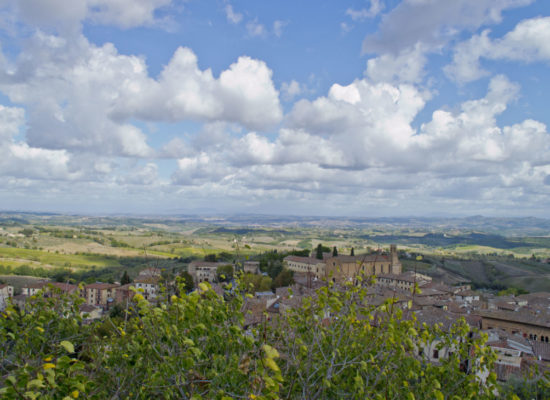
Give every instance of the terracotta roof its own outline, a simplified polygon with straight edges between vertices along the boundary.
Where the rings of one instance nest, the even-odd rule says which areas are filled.
[[[484,318],[490,318],[499,320],[516,322],[521,323],[550,328],[550,316],[545,313],[538,313],[533,315],[529,312],[501,311],[502,310],[494,311],[482,311],[480,310],[475,313]]]
[[[380,261],[391,261],[387,255],[377,254],[369,255],[365,254],[363,255],[350,256],[348,255],[339,255],[335,257],[330,257],[331,260],[335,259],[338,261],[348,263],[353,262],[358,263],[362,263]]]
[[[140,277],[136,277],[138,278],[134,279],[134,283],[154,284],[157,284],[159,280],[158,277],[147,276],[144,276]]]
[[[315,258],[295,256],[291,255],[284,258],[284,261],[291,261],[309,264],[314,265],[320,264],[324,264],[324,260],[320,260]]]
[[[119,287],[119,285],[106,283],[98,283],[89,284],[84,287],[87,289],[93,289],[104,290],[108,289],[117,288]]]

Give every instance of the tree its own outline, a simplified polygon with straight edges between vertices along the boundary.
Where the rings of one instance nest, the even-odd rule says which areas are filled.
[[[514,392],[547,399],[549,383],[548,376],[539,376],[531,383],[537,390],[515,387],[506,390],[497,384],[495,373],[488,374],[496,357],[484,344],[485,335],[470,335],[470,329],[463,319],[448,330],[419,324],[412,313],[402,311],[392,299],[378,306],[369,305],[367,289],[350,283],[342,291],[329,284],[316,291],[313,298],[305,298],[301,304],[280,314],[269,324],[251,325],[248,332],[244,330],[244,288],[237,283],[230,295],[218,296],[208,283],[202,282],[196,291],[186,294],[180,284],[180,294],[151,304],[138,292],[128,309],[97,324],[83,324],[79,309],[82,299],[61,294],[46,298],[38,295],[21,311],[10,304],[0,316],[0,397],[4,399],[122,398],[209,399],[333,399],[337,398],[424,399],[476,399],[513,398]],[[418,351],[434,343],[454,351],[435,365]]]
[[[128,271],[124,271],[124,272],[120,280],[120,284],[123,285],[124,285],[128,284],[132,282],[127,272]]]
[[[253,293],[258,292],[267,291],[271,290],[272,280],[269,276],[265,276],[253,274],[247,274],[249,273],[243,275],[241,279],[243,287],[248,293]]]
[[[216,254],[206,254],[204,257],[204,261],[211,262],[216,262],[217,260]]]
[[[332,256],[334,257],[338,256],[338,251],[336,246],[333,247]]]
[[[186,293],[187,293],[191,292],[194,288],[194,283],[193,278],[190,273],[186,271],[182,271],[179,276],[178,281],[180,284],[181,289]]]
[[[272,283],[272,287],[270,288],[274,289],[278,287],[283,287],[290,286],[293,282],[293,272],[285,268],[283,268],[281,272],[276,276]]]
[[[322,260],[323,258],[323,253],[330,252],[330,248],[327,247],[322,245],[323,244],[319,243],[316,249],[316,258]]]
[[[234,269],[232,265],[228,264],[229,265],[218,266],[217,269],[217,280],[220,282],[228,282],[232,280],[233,278],[234,273]]]
[[[350,253],[351,256],[354,256],[354,249],[352,246]]]

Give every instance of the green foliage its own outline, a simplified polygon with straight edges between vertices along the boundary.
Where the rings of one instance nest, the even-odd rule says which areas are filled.
[[[206,254],[204,257],[204,261],[211,262],[216,262],[217,260],[216,254]]]
[[[320,243],[319,243],[316,249],[316,258],[322,260],[323,258],[323,253],[329,252],[332,250],[328,247],[324,246]]]
[[[304,299],[302,306],[281,313],[268,324],[244,330],[243,297],[239,284],[224,298],[217,295],[208,283],[201,283],[196,291],[186,295],[180,281],[179,294],[162,299],[158,304],[149,302],[137,293],[128,309],[120,307],[104,320],[93,324],[84,324],[77,309],[82,299],[54,292],[54,297],[35,296],[22,311],[10,305],[0,316],[0,397],[4,399],[64,399],[69,398],[104,399],[109,398],[162,399],[338,399],[476,399],[513,398],[518,395],[527,398],[547,398],[549,385],[546,378],[502,388],[497,385],[495,374],[488,374],[496,356],[484,345],[485,336],[471,336],[469,327],[463,320],[448,331],[419,324],[414,318],[404,318],[404,311],[390,300],[378,307],[369,306],[366,288],[350,285],[340,291],[328,285],[318,290],[313,298]],[[419,350],[433,347],[440,349],[452,349],[452,354],[433,364]],[[262,276],[248,275],[243,278],[243,285],[254,284],[251,279]]]
[[[338,256],[338,251],[336,246],[334,246],[332,252],[332,256],[334,257]]]
[[[219,282],[228,282],[232,280],[233,279],[234,271],[233,265],[229,264],[227,265],[223,265],[218,267],[217,270],[217,278]]]
[[[178,276],[178,281],[180,285],[180,288],[185,292],[183,293],[188,293],[192,291],[194,288],[194,284],[193,277],[186,271],[181,271],[179,278]]]
[[[284,287],[289,286],[294,282],[293,277],[293,272],[285,268],[283,268],[281,272],[276,276],[272,283],[272,289],[275,289],[279,287]]]
[[[120,280],[120,284],[123,285],[124,285],[128,284],[132,282],[127,272],[128,271],[124,271],[124,272]]]
[[[20,231],[21,235],[22,234],[26,237],[30,237],[34,234],[34,230],[31,228],[25,228]]]
[[[511,287],[507,288],[498,292],[498,296],[502,296],[511,295],[516,296],[524,294],[528,294],[529,292],[521,288]]]
[[[272,283],[272,279],[268,276],[264,276],[255,274],[250,274],[248,273],[243,275],[241,279],[244,287],[250,293],[265,291],[271,290]]]

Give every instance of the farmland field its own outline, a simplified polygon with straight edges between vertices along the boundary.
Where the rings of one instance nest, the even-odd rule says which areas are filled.
[[[135,276],[139,267],[152,264],[161,264],[175,271],[184,269],[190,260],[216,256],[226,259],[257,259],[262,253],[313,250],[319,243],[331,249],[337,247],[339,254],[350,254],[352,247],[356,254],[387,249],[390,243],[397,243],[404,269],[425,273],[452,283],[468,281],[480,287],[494,288],[516,286],[529,290],[550,290],[550,225],[544,220],[511,220],[485,219],[484,228],[476,224],[479,220],[401,220],[397,219],[367,220],[342,220],[336,219],[253,217],[187,218],[90,217],[29,214],[0,214],[0,273],[56,276],[58,280],[69,275],[75,280],[111,279],[116,281],[124,269]]]

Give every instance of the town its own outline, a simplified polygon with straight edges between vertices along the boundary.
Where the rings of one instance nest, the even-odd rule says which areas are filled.
[[[368,293],[364,306],[378,307],[388,302],[403,312],[404,318],[415,318],[420,325],[437,326],[446,331],[463,318],[473,332],[487,334],[487,344],[497,355],[494,367],[499,381],[505,382],[513,378],[520,378],[535,367],[540,373],[550,370],[550,293],[542,292],[518,295],[508,294],[499,295],[473,290],[468,282],[450,285],[418,272],[403,270],[396,244],[383,251],[379,249],[370,253],[341,255],[335,247],[330,251],[320,245],[307,256],[287,255],[283,260],[283,269],[292,272],[292,280],[289,286],[277,287],[273,290],[256,291],[247,296],[242,307],[245,319],[242,328],[248,330],[276,320],[277,316],[301,305],[306,298],[316,300],[318,288],[328,287],[332,290],[341,291],[351,284],[366,287]],[[87,323],[107,317],[115,307],[128,308],[138,293],[141,298],[153,303],[166,300],[174,291],[175,280],[164,280],[161,268],[149,267],[141,270],[132,282],[77,284],[41,281],[24,286],[20,294],[14,295],[14,287],[6,284],[0,285],[0,308],[4,309],[9,302],[22,309],[37,295],[55,296],[61,293],[78,295],[85,300],[80,306],[81,315]],[[189,263],[187,270],[192,279],[191,292],[206,282],[222,299],[238,276],[262,275],[259,261],[239,260],[233,263],[195,260]],[[438,363],[448,355],[453,349],[440,345],[437,340],[421,350],[431,363]],[[220,273],[227,272],[230,278]]]

